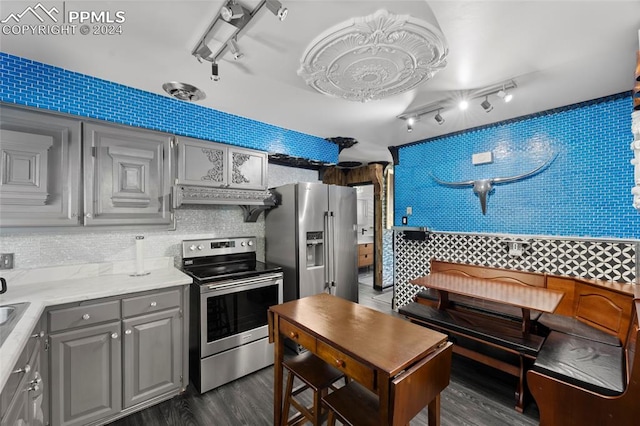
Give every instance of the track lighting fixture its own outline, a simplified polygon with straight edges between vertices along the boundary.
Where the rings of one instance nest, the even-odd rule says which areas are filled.
[[[215,62],[213,62],[212,65],[212,71],[211,80],[215,81],[219,81],[220,79],[218,72],[218,64]]]
[[[406,119],[407,128],[407,132],[412,132],[413,128],[414,125],[417,120],[417,116],[411,116]]]
[[[458,105],[459,109],[463,111],[467,109],[468,109],[469,103],[466,99],[464,99],[460,101]]]
[[[444,117],[440,114],[440,110],[439,109],[434,117],[434,118],[438,125],[442,125],[445,121]]]
[[[288,9],[282,6],[281,2],[277,0],[266,0],[265,6],[276,16],[281,20],[279,21],[284,21],[288,13]]]
[[[227,43],[228,47],[234,58],[234,60],[238,60],[241,59],[244,55],[239,49],[237,44],[235,40],[234,39],[230,39]]]
[[[510,102],[513,98],[513,94],[507,91],[503,88],[503,89],[497,92],[497,96],[501,98],[506,103]]]
[[[492,111],[493,109],[493,105],[489,102],[488,98],[488,94],[486,97],[485,95],[485,99],[481,104],[482,108],[488,113]]]
[[[220,13],[221,18],[227,22],[237,19],[241,18],[244,14],[244,10],[241,5],[237,4],[234,0],[231,0],[225,5],[221,8]]]

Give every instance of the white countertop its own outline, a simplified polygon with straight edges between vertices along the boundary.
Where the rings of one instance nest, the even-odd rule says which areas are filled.
[[[135,262],[124,262],[76,265],[25,270],[15,270],[3,271],[2,276],[7,278],[8,291],[0,296],[0,305],[27,302],[31,303],[0,348],[0,389],[3,388],[13,368],[33,329],[46,307],[68,303],[121,295],[188,284],[192,282],[192,278],[175,268],[172,256],[154,259],[145,259],[145,269],[150,274],[141,276],[131,276],[135,270]]]

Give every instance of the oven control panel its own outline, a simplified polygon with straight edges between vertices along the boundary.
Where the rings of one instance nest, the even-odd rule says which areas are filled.
[[[184,240],[182,243],[182,254],[183,258],[202,257],[228,254],[256,252],[257,237],[235,237],[233,238],[198,239],[196,240]]]

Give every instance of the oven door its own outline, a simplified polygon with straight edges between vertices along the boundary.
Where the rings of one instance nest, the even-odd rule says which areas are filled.
[[[268,324],[267,313],[270,306],[282,303],[282,273],[258,276],[246,279],[230,280],[201,286],[200,306],[201,320],[200,338],[201,358],[218,353],[264,338],[268,337]]]

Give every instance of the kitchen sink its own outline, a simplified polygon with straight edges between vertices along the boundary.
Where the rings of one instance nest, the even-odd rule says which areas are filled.
[[[20,303],[8,305],[0,305],[0,346],[2,345],[24,313],[29,305],[28,301],[23,303]]]

